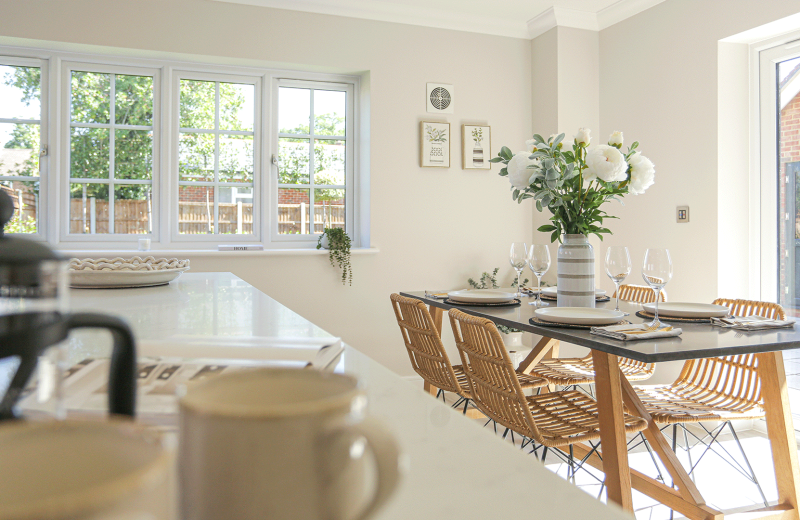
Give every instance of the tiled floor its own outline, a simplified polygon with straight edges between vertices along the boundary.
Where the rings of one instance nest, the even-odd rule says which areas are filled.
[[[697,486],[710,506],[728,513],[763,507],[763,501],[756,485],[723,460],[721,456],[709,451],[702,457],[693,474]],[[770,448],[766,435],[754,430],[736,431],[750,463],[768,501],[773,504],[777,499]],[[634,491],[633,496],[637,520],[666,520],[670,518],[670,510],[644,495]],[[641,446],[632,450],[629,455],[630,466],[655,478],[658,474],[655,464],[645,449]],[[591,474],[602,479],[602,473],[587,466],[587,470],[578,470],[575,480],[579,488],[596,497],[600,491],[600,484]],[[744,466],[744,461],[731,434],[726,432],[718,437],[721,448],[728,452],[740,464]],[[549,453],[545,464],[548,468],[565,478],[567,474],[567,465]],[[682,434],[678,429],[678,455],[686,468],[690,466]],[[704,450],[703,445],[693,445],[689,435],[693,463],[697,463]],[[677,512],[673,518],[683,518]],[[539,462],[531,454],[534,464]],[[664,468],[660,467],[660,471],[666,476]],[[520,439],[515,439],[518,446]],[[604,492],[601,500],[605,501]],[[510,437],[505,440],[511,442]]]

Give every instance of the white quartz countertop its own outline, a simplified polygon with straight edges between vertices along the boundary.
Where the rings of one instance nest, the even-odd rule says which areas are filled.
[[[368,394],[371,414],[383,422],[397,438],[408,469],[390,503],[376,516],[380,520],[439,519],[548,518],[594,520],[630,518],[615,506],[607,506],[546,469],[539,461],[515,448],[477,421],[468,419],[422,391],[421,385],[413,385],[353,348],[347,347],[338,369],[358,377]],[[260,336],[265,337],[331,337],[328,333],[230,273],[187,273],[167,286],[136,289],[71,290],[72,310],[102,312],[120,316],[129,322],[138,340],[164,340],[174,337]],[[81,331],[73,334],[70,358],[78,358],[109,355],[108,341],[102,334]],[[397,343],[385,348],[404,348],[398,331]]]

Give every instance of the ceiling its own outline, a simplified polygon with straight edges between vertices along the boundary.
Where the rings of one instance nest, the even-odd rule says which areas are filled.
[[[557,25],[598,31],[664,1],[660,0],[437,0],[433,2],[429,0],[212,0],[212,1],[247,4],[275,8],[409,24],[528,39],[533,38]]]

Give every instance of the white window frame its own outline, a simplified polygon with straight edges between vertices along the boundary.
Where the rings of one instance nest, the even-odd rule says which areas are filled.
[[[262,99],[265,93],[263,91],[264,75],[198,72],[184,69],[172,71],[172,93],[171,128],[176,129],[170,133],[173,153],[169,170],[171,191],[169,207],[171,239],[173,243],[205,243],[212,242],[216,243],[235,242],[239,244],[260,244],[262,235],[262,208],[266,203],[261,189],[263,172],[265,167],[262,163],[263,133]],[[229,234],[180,234],[178,221],[180,180],[179,167],[179,141],[181,129],[179,125],[180,115],[180,80],[191,80],[254,85],[255,94],[254,105],[253,162],[253,233],[245,235]],[[213,182],[192,182],[191,185],[202,186],[216,186],[220,187],[242,185],[235,183]],[[233,134],[237,132],[216,129],[202,132],[218,136],[222,134]],[[218,219],[218,211],[219,199],[215,196],[214,205],[215,222]],[[217,113],[219,109],[219,99],[216,99],[217,109]]]
[[[280,188],[290,188],[295,185],[281,185],[278,181],[279,167],[277,163],[280,137],[289,137],[290,133],[282,136],[279,132],[279,87],[292,87],[309,89],[341,91],[346,93],[345,136],[319,136],[326,139],[344,140],[346,148],[345,159],[345,232],[353,238],[357,227],[355,223],[356,213],[355,208],[357,195],[355,158],[358,147],[356,133],[356,101],[357,83],[345,77],[329,78],[325,81],[321,81],[317,78],[311,79],[298,79],[296,75],[291,78],[275,75],[272,82],[272,129],[274,136],[272,141],[273,161],[270,170],[270,182],[272,197],[270,201],[271,238],[272,243],[317,243],[321,233],[314,233],[314,206],[312,194],[314,189],[327,187],[329,186],[312,184],[308,186],[311,203],[309,209],[310,221],[310,234],[279,234],[278,201]],[[313,163],[314,149],[310,146],[309,174],[313,182]],[[311,117],[315,116],[312,95]],[[313,139],[318,136],[290,136]]]
[[[759,209],[759,217],[757,225],[753,230],[753,243],[758,244],[759,252],[756,266],[751,270],[758,275],[758,299],[765,301],[779,301],[779,272],[778,265],[779,231],[780,219],[778,201],[777,179],[779,150],[778,124],[779,102],[777,90],[777,63],[800,56],[800,47],[796,41],[758,50],[758,128],[759,143],[758,158],[758,178],[751,182],[751,200]]]
[[[41,145],[48,153],[40,158],[40,208],[38,233],[24,235],[28,238],[46,241],[56,249],[116,252],[135,248],[136,240],[149,236],[138,234],[69,234],[69,178],[70,76],[72,70],[111,73],[148,75],[154,77],[153,168],[153,222],[151,238],[153,251],[215,250],[214,244],[230,241],[245,244],[262,244],[265,250],[314,250],[319,234],[277,236],[277,169],[269,160],[278,155],[277,142],[278,115],[276,109],[277,80],[294,80],[322,85],[348,85],[352,92],[347,104],[346,205],[346,228],[355,248],[369,247],[369,191],[368,130],[361,136],[361,77],[357,75],[278,70],[265,67],[220,65],[217,57],[208,57],[189,62],[182,56],[151,58],[118,55],[111,50],[92,54],[79,51],[0,46],[0,58],[7,63],[40,66],[42,75],[41,96]],[[179,84],[176,78],[201,79],[204,74],[218,82],[230,78],[259,78],[260,87],[256,90],[256,130],[260,134],[254,141],[254,235],[178,235],[178,154]]]
[[[135,67],[119,65],[98,64],[74,61],[64,61],[61,65],[61,87],[63,94],[61,109],[61,131],[62,168],[64,185],[60,190],[60,197],[64,208],[58,216],[60,223],[60,242],[108,242],[113,241],[132,242],[141,238],[149,238],[155,241],[159,239],[160,207],[161,193],[160,186],[161,180],[160,169],[161,131],[160,118],[161,110],[160,93],[161,71],[156,68]],[[151,181],[120,180],[116,182],[112,175],[114,168],[114,150],[110,149],[110,167],[108,179],[90,179],[89,183],[116,185],[147,184],[151,186],[152,198],[152,211],[151,234],[125,234],[121,233],[87,234],[79,233],[73,234],[69,232],[70,222],[69,218],[70,200],[69,188],[72,181],[70,166],[71,134],[71,75],[73,71],[118,75],[153,76],[153,138],[152,177]],[[110,117],[109,124],[94,124],[78,123],[78,127],[109,128],[109,138],[112,131],[116,129],[116,124],[113,119],[115,102],[114,97],[114,86],[113,81],[110,87]],[[109,210],[109,225],[113,226],[114,212]],[[116,195],[109,188],[109,201]]]
[[[49,60],[45,59],[11,56],[5,55],[0,51],[0,65],[31,67],[40,67],[40,118],[37,122],[40,126],[40,151],[45,151],[43,156],[40,152],[39,163],[39,201],[37,209],[37,232],[23,235],[33,240],[46,241],[48,234],[48,227],[50,219],[50,212],[43,209],[49,208],[49,188],[50,184],[49,171],[49,150],[47,144],[49,140],[49,94]],[[16,119],[7,119],[0,117],[0,123],[36,124],[36,120]]]

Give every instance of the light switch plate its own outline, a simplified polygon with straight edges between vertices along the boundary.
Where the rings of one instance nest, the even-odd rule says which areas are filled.
[[[677,223],[689,223],[689,206],[678,206],[677,208],[676,217]]]

